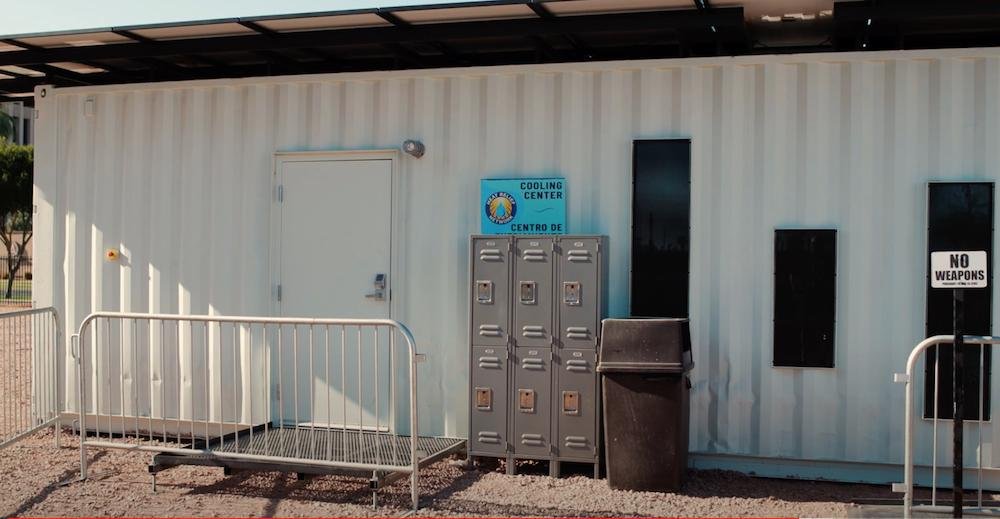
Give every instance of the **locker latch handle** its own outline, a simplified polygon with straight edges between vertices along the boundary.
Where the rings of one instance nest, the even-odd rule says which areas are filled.
[[[563,300],[566,305],[573,306],[581,306],[581,285],[579,281],[567,281],[563,283]]]
[[[580,415],[580,393],[577,391],[562,391],[562,408],[563,414],[570,415]]]
[[[530,305],[536,304],[537,300],[536,291],[537,293],[537,283],[534,281],[520,281],[519,286],[519,299],[521,304]]]
[[[493,282],[489,280],[476,280],[476,290],[477,302],[481,304],[493,304]]]
[[[535,413],[535,391],[530,389],[518,389],[518,403],[519,411],[525,413]]]
[[[475,388],[476,404],[476,409],[479,410],[488,411],[492,409],[492,388],[478,387]]]

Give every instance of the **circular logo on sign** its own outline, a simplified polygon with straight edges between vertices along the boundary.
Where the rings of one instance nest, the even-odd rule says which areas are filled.
[[[514,217],[516,213],[516,203],[512,195],[506,192],[501,191],[493,193],[487,198],[485,206],[486,215],[492,223],[501,225],[509,223]]]

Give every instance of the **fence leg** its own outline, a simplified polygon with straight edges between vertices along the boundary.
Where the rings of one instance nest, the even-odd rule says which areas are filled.
[[[411,492],[412,506],[415,514],[419,509],[419,486],[418,488],[419,481],[418,470],[414,469],[411,474]]]
[[[84,436],[84,432],[81,428],[81,432],[80,441],[81,442],[80,449],[80,462],[81,466],[80,473],[80,480],[82,481],[87,479],[87,469],[86,448],[83,444],[85,439]]]
[[[53,432],[55,445],[56,449],[61,449],[61,437],[60,416],[57,411],[57,417],[53,425]]]
[[[84,393],[86,386],[84,379],[84,366],[82,358],[83,353],[80,349],[80,335],[74,334],[71,338],[71,352],[76,361],[79,386],[78,391],[79,429],[80,455],[80,481],[87,480],[87,464],[85,440],[86,440],[86,415]]]

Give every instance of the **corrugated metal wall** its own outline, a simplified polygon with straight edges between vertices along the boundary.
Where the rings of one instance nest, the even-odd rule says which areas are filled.
[[[1000,50],[963,50],[695,59],[354,74],[54,90],[39,98],[36,291],[39,304],[55,304],[74,325],[91,309],[255,315],[271,312],[267,260],[272,157],[273,151],[390,148],[410,137],[424,141],[428,153],[420,160],[401,156],[402,272],[396,273],[397,318],[409,324],[430,361],[421,367],[421,414],[424,432],[464,436],[467,417],[467,235],[478,230],[478,180],[498,176],[565,176],[568,180],[568,226],[571,233],[604,233],[610,237],[610,314],[628,314],[631,141],[638,138],[692,138],[691,313],[695,354],[691,448],[695,451],[815,459],[898,463],[902,456],[903,389],[891,381],[924,331],[926,183],[931,180],[994,180],[1000,177]],[[829,227],[838,229],[836,369],[792,369],[771,367],[773,231],[776,227]],[[121,265],[103,262],[102,250],[120,245],[127,260]],[[997,434],[987,430],[990,462]]]

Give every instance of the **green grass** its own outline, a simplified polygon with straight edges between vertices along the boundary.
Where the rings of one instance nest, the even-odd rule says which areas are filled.
[[[0,301],[30,301],[32,292],[32,281],[21,279],[15,279],[10,300],[6,298],[7,280],[0,280]]]

